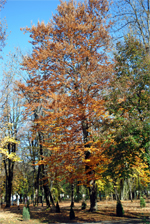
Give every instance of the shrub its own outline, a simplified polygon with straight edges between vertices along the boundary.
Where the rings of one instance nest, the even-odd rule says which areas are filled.
[[[23,221],[27,221],[30,220],[30,214],[28,208],[24,207],[23,210]]]
[[[118,201],[117,203],[116,210],[116,214],[118,217],[122,217],[124,215],[124,211],[122,206],[121,201]]]
[[[145,199],[142,197],[140,197],[140,207],[142,208],[146,206]]]
[[[81,208],[82,210],[86,209],[86,202],[84,201],[83,200]]]

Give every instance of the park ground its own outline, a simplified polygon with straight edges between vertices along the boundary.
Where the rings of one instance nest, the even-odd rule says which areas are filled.
[[[75,220],[70,220],[69,217],[70,206],[70,202],[66,201],[64,202],[60,202],[60,213],[56,213],[52,207],[48,209],[47,209],[45,203],[43,207],[42,207],[40,203],[38,206],[34,207],[30,205],[31,218],[28,222],[23,221],[22,216],[23,204],[20,205],[20,209],[19,211],[16,205],[15,205],[8,209],[4,209],[4,205],[0,210],[0,224],[19,224],[28,223],[33,224],[46,223],[78,223],[95,222],[99,222],[103,223],[105,221],[111,221],[108,223],[112,223],[116,221],[120,221],[120,223],[124,223],[124,222],[128,223],[129,218],[130,220],[139,219],[139,223],[141,223],[140,220],[144,220],[144,216],[148,221],[150,217],[150,200],[146,200],[146,207],[141,209],[139,200],[134,200],[133,202],[129,201],[122,201],[122,203],[124,210],[124,217],[117,217],[116,214],[116,201],[110,201],[104,200],[106,201],[102,201],[98,202],[98,211],[93,213],[92,213],[88,211],[89,207],[89,202],[87,202],[87,207],[85,210],[81,210],[81,202],[79,203],[75,203],[74,211],[76,216]],[[143,221],[142,223],[150,223],[150,222]]]

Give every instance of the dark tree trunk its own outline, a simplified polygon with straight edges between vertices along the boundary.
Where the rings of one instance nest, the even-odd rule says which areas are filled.
[[[102,200],[101,191],[99,191],[99,198],[101,202]]]
[[[47,207],[50,207],[49,194],[49,189],[47,185],[43,185],[44,193],[46,201]]]
[[[71,184],[71,207],[74,207],[74,184]]]
[[[32,200],[33,206],[35,206],[35,199],[34,195],[36,195],[34,193],[36,189],[35,178],[35,154],[34,150],[31,152],[30,150],[30,154],[34,155],[33,156],[32,160],[33,166],[33,172],[32,187],[32,197],[33,195]],[[37,145],[33,142],[35,141],[31,141],[31,149],[32,149]]]
[[[124,183],[122,179],[120,181],[120,199],[123,200],[124,200],[123,190],[124,186]]]
[[[77,198],[77,202],[79,202],[80,198],[80,194],[79,181],[77,181],[76,186],[76,190]]]
[[[42,204],[42,208],[43,206],[43,188],[41,188],[42,196],[42,203],[41,201]]]
[[[24,195],[20,194],[20,203],[22,203],[23,202],[22,197]]]
[[[131,182],[128,178],[129,191],[130,196],[129,194],[131,202],[133,202],[132,193]]]
[[[48,184],[48,180],[45,179],[46,176],[47,178],[46,172],[44,166],[44,164],[42,164],[38,167],[41,167],[39,168],[40,170],[39,174],[40,176],[40,172],[41,172],[43,180],[43,187],[46,201],[47,207],[50,207],[50,202],[51,200],[52,205],[55,206],[54,201],[49,188]],[[42,139],[40,132],[39,134],[40,150],[40,156],[44,155],[43,154]],[[49,201],[49,197],[50,197],[50,201]],[[41,159],[43,159],[42,157]]]
[[[11,198],[12,184],[12,178],[9,176],[7,176],[7,182],[6,195],[6,208],[9,208],[11,205]]]
[[[3,160],[5,169],[6,183],[6,193],[5,197],[6,201],[6,205],[5,207],[7,208],[11,206],[11,197],[12,189],[13,173],[14,165],[14,161],[11,160],[7,158],[8,159],[5,159]],[[9,142],[8,146],[8,150],[9,154],[12,152],[16,152],[16,144],[12,144],[12,146]]]
[[[89,190],[90,198],[90,211],[92,212],[97,210],[97,189],[96,184],[94,180],[92,180],[90,184]],[[88,130],[89,126],[88,128],[88,123],[86,119],[85,117],[82,122],[82,128],[84,140],[85,147],[88,148],[91,146],[88,143],[88,137],[89,133]],[[85,159],[89,159],[91,155],[90,151],[87,150],[85,153]],[[89,175],[93,174],[94,171],[93,171],[88,168],[90,167],[86,166],[86,171],[90,170],[88,171],[90,172],[87,172],[87,175]]]
[[[39,170],[38,175],[39,176],[41,172],[41,174],[43,181],[42,179],[43,190],[44,188],[44,193],[46,201],[47,207],[50,207],[50,203],[49,198],[49,196],[53,206],[55,206],[54,201],[51,194],[48,184],[48,180],[44,179],[47,177],[46,172],[44,166],[44,164],[40,164],[42,165],[39,165]],[[41,132],[38,132],[38,136],[40,151],[41,160],[43,160],[43,148],[42,143],[43,139],[42,141],[42,136]],[[36,110],[35,109],[34,114],[35,119],[38,119],[38,115]],[[38,179],[40,177],[37,177],[37,178]]]
[[[97,187],[95,181],[92,181],[91,186],[89,188],[90,202],[90,211],[92,212],[97,211]]]

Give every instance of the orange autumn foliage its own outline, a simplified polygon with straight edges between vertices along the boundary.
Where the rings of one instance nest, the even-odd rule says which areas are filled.
[[[40,132],[44,136],[42,142],[43,147],[50,151],[50,156],[47,156],[40,162],[49,165],[49,172],[53,173],[55,178],[64,176],[71,182],[75,179],[83,180],[99,179],[95,173],[100,175],[104,170],[104,164],[107,164],[107,159],[102,154],[104,149],[94,142],[90,129],[92,129],[94,119],[102,120],[105,114],[105,108],[103,99],[103,95],[108,87],[113,74],[112,71],[113,66],[107,55],[109,48],[110,37],[108,32],[110,25],[106,21],[108,9],[108,2],[105,0],[90,0],[83,3],[76,3],[72,0],[68,2],[63,2],[58,6],[57,11],[53,18],[48,24],[38,22],[37,26],[33,26],[30,28],[24,28],[24,33],[29,32],[32,39],[33,50],[31,56],[24,57],[23,68],[30,73],[31,79],[25,84],[17,84],[24,94],[30,101],[26,105],[27,111],[32,113],[40,107],[42,112],[40,112],[34,121],[33,133]]]

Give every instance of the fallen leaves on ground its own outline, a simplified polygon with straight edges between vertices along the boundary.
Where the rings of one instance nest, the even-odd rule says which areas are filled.
[[[69,217],[70,207],[71,203],[67,201],[59,203],[61,213],[56,213],[54,209],[51,207],[52,208],[47,208],[45,203],[43,207],[40,203],[39,205],[35,207],[31,204],[30,206],[31,216],[31,220],[27,222],[32,224],[47,223],[63,223],[76,222],[81,223],[85,222],[108,221],[129,220],[127,219],[134,218],[149,217],[150,211],[150,202],[148,199],[146,202],[146,207],[144,208],[140,208],[140,201],[138,200],[132,201],[134,202],[128,201],[122,201],[123,208],[125,212],[124,217],[117,217],[116,214],[116,201],[105,201],[107,200],[98,202],[98,211],[92,213],[88,211],[89,207],[89,202],[87,202],[87,209],[83,210],[81,208],[81,202],[79,203],[75,203],[74,210],[76,219],[70,221]],[[28,223],[22,220],[22,216],[23,204],[20,205],[20,210],[17,209],[19,208],[15,205],[8,209],[4,209],[4,205],[0,211],[0,224],[13,223],[11,224]]]

